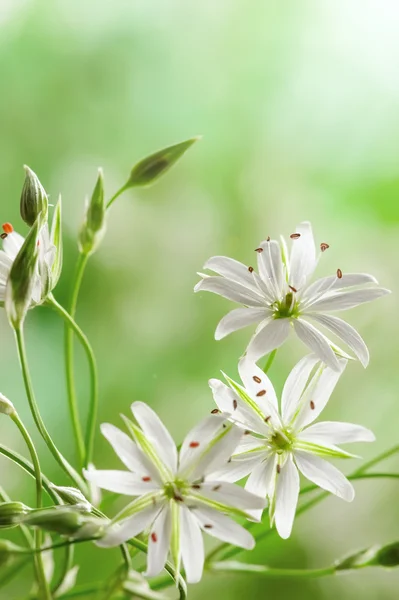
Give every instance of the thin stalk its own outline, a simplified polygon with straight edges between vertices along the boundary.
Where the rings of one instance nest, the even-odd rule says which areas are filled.
[[[22,371],[25,388],[32,415],[38,430],[56,461],[74,482],[76,486],[80,488],[83,493],[87,494],[87,487],[85,482],[69,463],[57,448],[47,430],[41,417],[35,397],[28,365],[24,336],[22,326],[18,329],[15,329],[15,334],[18,352]]]
[[[74,551],[74,546],[70,545],[65,548],[65,552],[61,570],[58,579],[57,583],[53,586],[52,591],[53,595],[55,596],[57,592],[63,583],[65,579],[73,565]]]
[[[75,333],[82,345],[86,354],[89,363],[91,395],[85,440],[86,442],[84,463],[86,467],[91,462],[92,458],[98,410],[98,373],[95,356],[88,339],[76,323],[71,315],[57,302],[53,296],[49,296],[47,303],[57,311],[57,313],[64,319],[67,329]]]
[[[0,444],[0,454],[4,456],[13,462],[21,468],[26,472],[32,477],[35,478],[35,472],[32,464],[23,457],[17,453]],[[42,474],[42,484],[43,488],[55,504],[60,504],[59,498],[55,493],[51,487],[51,482]]]
[[[108,210],[116,199],[125,191],[132,186],[125,185],[116,192],[107,203],[106,208]]]
[[[39,460],[35,447],[29,434],[17,412],[15,412],[10,416],[18,428],[26,444],[30,454],[34,468],[36,487],[36,500],[37,508],[41,508],[43,504],[42,499],[42,478]],[[51,600],[51,595],[45,573],[41,554],[38,554],[35,558],[35,569],[40,596],[45,600]],[[40,550],[42,543],[42,531],[38,529],[34,532],[35,544],[35,548]]]
[[[276,355],[277,351],[277,349],[275,349],[269,354],[265,365],[263,369],[264,373],[267,374],[271,367]]]
[[[68,402],[70,414],[79,462],[80,466],[83,467],[85,463],[85,456],[86,452],[83,434],[80,423],[75,384],[74,373],[73,342],[73,329],[69,323],[65,323],[64,343],[66,379],[67,384]],[[69,313],[73,319],[75,317],[78,296],[83,276],[88,260],[88,255],[80,253],[78,259],[75,271],[74,281],[69,306]]]
[[[208,568],[214,572],[242,573],[251,575],[256,574],[260,574],[267,577],[278,578],[319,578],[335,574],[337,571],[335,565],[317,569],[294,569],[274,568],[260,565],[241,563],[237,561],[223,561],[221,562],[211,563]]]

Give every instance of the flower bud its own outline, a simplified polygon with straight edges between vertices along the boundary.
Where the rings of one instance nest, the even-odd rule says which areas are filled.
[[[76,488],[70,487],[59,486],[51,485],[51,487],[64,502],[69,505],[82,507],[85,511],[90,512],[92,507],[81,491]]]
[[[58,506],[50,508],[33,510],[23,518],[23,523],[28,526],[37,527],[43,530],[79,539],[87,537],[94,537],[102,531],[104,523],[103,520],[95,518],[89,515],[85,511],[84,507],[76,505],[75,507],[69,506]]]
[[[47,220],[48,208],[48,198],[46,193],[37,176],[26,164],[24,167],[26,175],[21,195],[20,208],[21,217],[29,227],[32,227],[39,216],[42,224]]]
[[[163,149],[143,159],[132,168],[129,179],[124,188],[127,189],[131,187],[142,186],[146,186],[151,184],[170,169],[193,144],[201,138],[195,137],[188,140]]]
[[[381,547],[376,553],[374,562],[370,564],[390,568],[399,566],[399,542],[395,542],[388,545]]]
[[[32,509],[20,502],[14,501],[16,502],[8,502],[0,503],[0,528],[12,527],[18,525],[24,516],[28,514]]]
[[[11,401],[7,399],[4,395],[0,393],[0,413],[5,414],[11,416],[15,414],[15,408]]]
[[[399,542],[395,542],[384,546],[374,546],[368,549],[360,551],[344,559],[336,564],[336,570],[344,570],[355,569],[373,566],[391,568],[399,566]]]
[[[37,268],[39,253],[38,245],[39,223],[39,218],[30,230],[25,240],[12,265],[7,282],[5,298],[5,306],[8,318],[12,327],[16,329],[21,325],[31,304],[33,288],[37,280]]]
[[[105,216],[106,208],[104,198],[103,174],[101,169],[99,169],[98,177],[91,199],[87,204],[85,219],[79,233],[78,243],[80,251],[86,255],[93,253],[98,246],[105,232]]]

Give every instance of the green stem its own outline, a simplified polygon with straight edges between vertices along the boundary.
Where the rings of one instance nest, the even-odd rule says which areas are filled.
[[[58,580],[54,586],[53,585],[52,592],[55,597],[57,592],[63,583],[65,579],[73,565],[74,551],[74,545],[70,545],[66,547],[63,561],[62,566]]]
[[[261,565],[241,563],[237,561],[224,561],[209,564],[208,567],[211,571],[233,573],[260,574],[268,577],[279,578],[317,578],[335,574],[337,571],[335,565],[317,569],[295,569],[273,568]]]
[[[80,465],[82,468],[85,463],[85,455],[86,453],[84,439],[80,423],[77,401],[74,374],[73,341],[73,329],[69,323],[65,323],[64,343],[65,353],[65,364],[69,411],[74,434],[77,452]],[[78,259],[75,271],[74,281],[69,306],[69,313],[73,319],[76,313],[77,301],[83,276],[88,260],[88,255],[80,253]]]
[[[277,349],[275,349],[269,354],[265,365],[263,369],[264,373],[267,374],[271,367],[276,355],[277,351]]]
[[[88,339],[76,323],[71,315],[57,302],[53,296],[49,296],[47,303],[53,307],[64,320],[69,332],[76,334],[84,349],[88,360],[90,372],[91,396],[86,434],[86,446],[84,463],[86,467],[91,462],[92,458],[98,408],[98,374],[96,362],[94,354]],[[73,376],[73,368],[71,372]]]
[[[32,464],[23,457],[17,453],[0,444],[0,454],[4,456],[16,464],[21,468],[27,472],[31,477],[35,478],[35,472]],[[44,489],[55,504],[60,504],[59,498],[55,493],[51,487],[51,483],[42,473],[42,485]]]
[[[27,396],[32,415],[38,430],[56,461],[74,482],[76,486],[80,488],[83,493],[87,494],[87,487],[85,482],[64,457],[57,448],[47,430],[41,417],[35,397],[29,370],[26,352],[25,343],[22,326],[18,329],[15,329],[15,334],[18,352]]]
[[[41,508],[43,504],[42,499],[42,478],[39,460],[35,447],[29,434],[16,411],[10,416],[18,428],[28,448],[32,461],[35,473],[36,491],[36,500],[37,508]],[[40,596],[45,600],[51,600],[51,595],[46,578],[41,554],[38,554],[35,559],[35,567],[38,587],[40,592]],[[40,551],[42,543],[42,533],[39,528],[35,532],[35,548]]]
[[[104,584],[100,583],[101,584],[90,584],[86,585],[78,586],[72,590],[58,597],[61,600],[65,600],[70,598],[74,598],[82,596],[85,597],[89,595],[93,595],[97,593],[103,589]]]
[[[132,186],[129,186],[125,185],[116,192],[107,203],[106,208],[108,210],[116,199],[125,191]]]

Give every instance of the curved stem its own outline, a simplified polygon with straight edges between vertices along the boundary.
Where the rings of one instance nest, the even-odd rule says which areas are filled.
[[[71,333],[75,333],[84,348],[88,360],[90,372],[91,396],[86,433],[86,449],[84,463],[86,467],[91,462],[92,458],[98,408],[98,371],[94,354],[88,339],[76,323],[73,318],[56,300],[53,296],[50,296],[46,302],[55,309],[60,316],[64,319],[66,326]]]
[[[36,500],[37,508],[41,508],[43,504],[42,499],[42,478],[39,460],[37,453],[31,438],[17,412],[15,412],[10,416],[18,428],[28,448],[32,461],[34,469],[36,486]],[[37,581],[40,592],[40,596],[45,600],[51,599],[51,596],[44,570],[42,555],[38,554],[35,559],[35,564]],[[34,533],[35,539],[35,548],[40,550],[42,543],[42,533],[39,528]]]
[[[236,561],[223,561],[209,564],[208,568],[212,571],[233,573],[260,574],[268,577],[279,578],[317,578],[335,574],[336,573],[336,569],[335,565],[317,569],[295,569],[273,568],[262,565],[249,564]]]
[[[84,439],[80,423],[75,385],[74,374],[73,343],[73,331],[69,323],[65,323],[64,343],[65,353],[65,362],[68,402],[70,414],[79,462],[81,467],[85,465],[85,456],[86,452],[85,448]],[[73,319],[76,312],[77,301],[84,272],[89,256],[81,253],[80,252],[76,267],[74,280],[69,307],[69,312]]]
[[[125,191],[131,186],[129,186],[125,185],[116,192],[107,203],[106,208],[108,210],[116,199]]]
[[[263,370],[266,375],[270,369],[275,358],[277,352],[277,348],[276,348],[269,354],[265,365],[263,369]]]
[[[35,472],[32,464],[23,457],[17,453],[0,444],[0,454],[4,456],[16,464],[21,468],[27,472],[31,477],[35,478]],[[55,504],[59,504],[60,502],[58,497],[52,489],[51,486],[51,482],[43,474],[41,475],[42,481],[42,485],[44,489],[49,496]]]
[[[29,370],[25,345],[23,330],[21,325],[20,329],[15,329],[15,334],[17,346],[24,382],[26,393],[33,418],[38,430],[56,461],[74,482],[76,486],[80,488],[83,493],[87,494],[87,487],[85,482],[69,463],[57,448],[47,430],[41,417],[35,397]]]

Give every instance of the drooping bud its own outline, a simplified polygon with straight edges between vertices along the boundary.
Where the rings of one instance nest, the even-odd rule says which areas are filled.
[[[106,208],[104,200],[104,195],[103,174],[101,169],[99,169],[97,181],[90,201],[87,204],[85,218],[82,226],[80,230],[78,240],[80,252],[86,255],[93,253],[100,243],[105,232],[105,216]]]
[[[399,566],[399,542],[395,542],[384,546],[374,546],[365,550],[360,551],[340,561],[336,565],[336,570],[347,570],[375,566],[379,567],[392,568]]]
[[[399,542],[395,542],[382,547],[377,551],[374,561],[371,564],[388,568],[391,568],[399,566]]]
[[[11,401],[2,394],[0,392],[0,413],[5,414],[11,416],[15,414],[15,408]]]
[[[39,217],[28,234],[12,265],[7,282],[5,298],[5,306],[8,318],[12,327],[16,329],[20,327],[30,306],[32,299],[32,293],[35,285],[38,281],[37,274],[37,266],[39,255],[38,241],[39,227]]]
[[[151,184],[168,171],[200,137],[195,137],[190,139],[168,147],[161,150],[145,158],[139,162],[132,168],[129,179],[125,186],[125,189],[138,186],[146,186]]]
[[[51,290],[53,290],[57,284],[61,274],[63,261],[62,225],[62,210],[61,197],[60,195],[54,211],[51,232],[51,239],[50,237],[51,244],[54,249],[54,257],[51,268]]]
[[[8,502],[0,503],[0,528],[7,528],[16,526],[20,523],[24,516],[28,514],[33,510],[20,502],[16,501],[14,502]]]
[[[91,511],[92,507],[91,505],[79,489],[71,487],[68,487],[51,485],[51,487],[63,501],[67,504],[72,506],[76,506],[76,505],[89,512]]]
[[[29,227],[32,227],[39,216],[42,224],[47,220],[48,208],[48,198],[46,193],[36,174],[26,165],[24,167],[26,175],[21,195],[20,208],[21,217]]]

